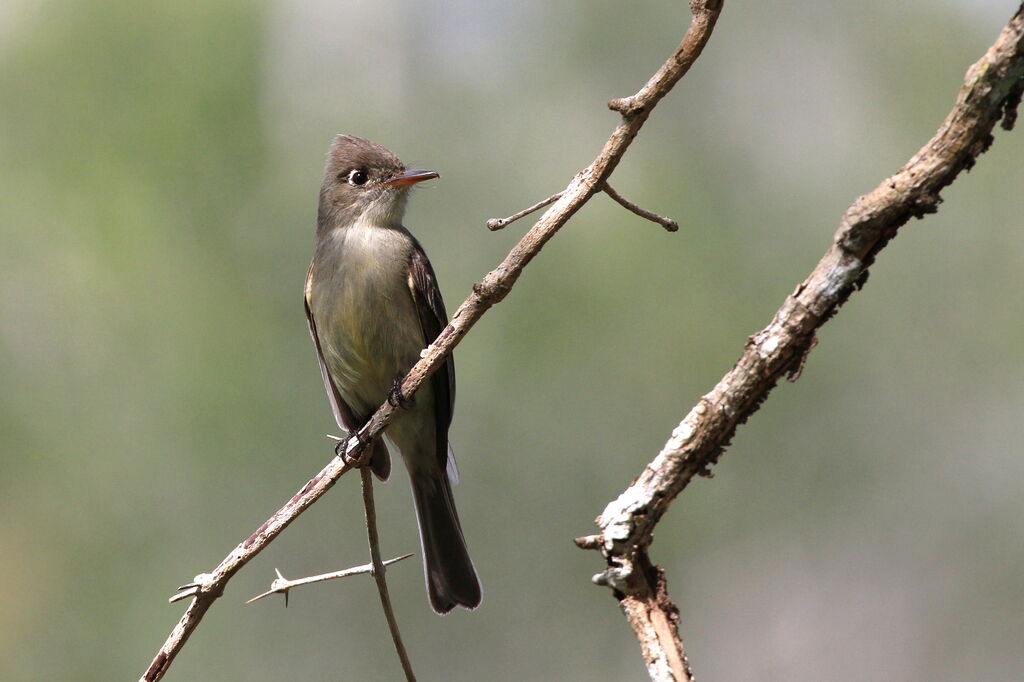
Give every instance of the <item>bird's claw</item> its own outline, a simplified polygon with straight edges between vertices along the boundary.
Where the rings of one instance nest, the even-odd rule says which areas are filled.
[[[401,378],[396,378],[390,391],[387,398],[388,405],[398,408],[409,409],[415,406],[415,395],[407,398],[402,392],[402,382]]]
[[[335,453],[337,457],[341,458],[345,464],[350,465],[357,463],[357,459],[348,456],[347,452],[348,442],[351,437],[355,437],[359,444],[364,448],[368,445],[368,441],[364,440],[361,436],[359,430],[354,430],[349,433],[349,438],[342,440],[338,440],[335,446]]]

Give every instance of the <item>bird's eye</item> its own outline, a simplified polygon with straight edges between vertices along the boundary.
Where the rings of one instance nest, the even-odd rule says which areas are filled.
[[[368,180],[368,175],[364,170],[354,169],[348,175],[348,181],[350,185],[357,186],[364,185]]]

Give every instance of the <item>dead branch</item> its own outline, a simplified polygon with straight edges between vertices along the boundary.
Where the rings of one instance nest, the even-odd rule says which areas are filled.
[[[843,215],[833,243],[815,268],[784,302],[767,327],[750,337],[738,362],[685,416],[656,457],[643,470],[633,483],[596,518],[601,534],[577,539],[579,547],[601,550],[609,566],[593,580],[612,589],[640,641],[651,680],[692,680],[676,629],[678,611],[668,597],[663,574],[647,559],[653,531],[673,500],[697,474],[707,474],[739,426],[753,414],[783,375],[795,380],[816,340],[815,332],[834,315],[851,294],[862,286],[875,257],[909,219],[937,211],[941,190],[975,162],[993,141],[992,129],[1001,118],[1005,129],[1011,128],[1024,86],[1024,3],[983,57],[968,70],[954,106],[932,139],[899,170],[871,192],[857,199]],[[621,105],[625,112],[639,105],[629,97]]]

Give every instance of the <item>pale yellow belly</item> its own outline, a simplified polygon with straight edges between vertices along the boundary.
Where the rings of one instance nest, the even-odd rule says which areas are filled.
[[[351,228],[344,234],[332,237],[342,243],[318,249],[310,294],[310,301],[326,366],[344,400],[358,421],[364,421],[385,401],[396,380],[404,376],[419,358],[419,352],[426,344],[408,282],[408,261],[413,245],[404,234],[377,228]],[[388,430],[388,434],[403,451],[421,439],[433,440],[432,397],[428,381],[416,395],[415,408],[403,411]]]

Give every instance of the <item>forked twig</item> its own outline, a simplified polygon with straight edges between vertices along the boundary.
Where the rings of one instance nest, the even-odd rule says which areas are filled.
[[[606,182],[602,184],[601,189],[623,207],[639,216],[663,226],[667,231],[674,232],[679,229],[678,223],[673,219],[665,217],[643,208],[627,199],[620,194]],[[488,228],[493,231],[499,230],[520,219],[556,201],[563,195],[561,191],[531,206],[505,218],[497,219],[489,219],[486,224]]]

